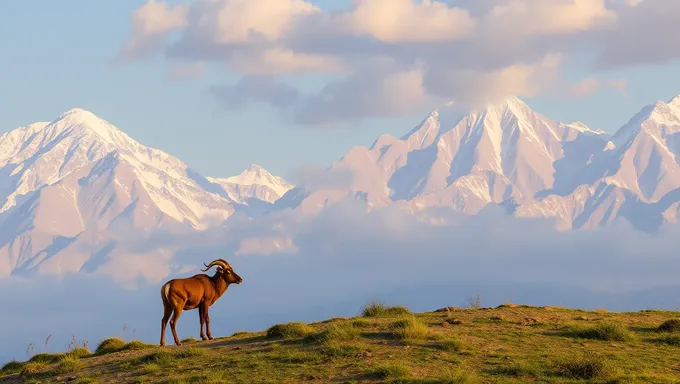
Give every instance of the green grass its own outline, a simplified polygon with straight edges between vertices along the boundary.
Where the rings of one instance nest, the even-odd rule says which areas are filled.
[[[551,364],[551,368],[556,375],[562,376],[567,378],[583,380],[604,379],[609,379],[619,374],[620,370],[614,361],[608,359],[601,355],[591,351],[579,355],[569,354],[555,359]]]
[[[415,316],[407,316],[390,324],[388,328],[392,338],[405,341],[425,339],[432,337],[432,333],[427,325]]]
[[[411,312],[406,308],[401,306],[397,306],[389,307],[382,303],[374,301],[368,304],[363,308],[361,313],[363,317],[392,317],[408,314]]]
[[[210,341],[193,340],[181,346],[160,347],[139,341],[126,342],[115,338],[102,341],[92,353],[83,349],[62,353],[37,354],[25,362],[13,361],[0,368],[0,377],[10,376],[8,382],[43,383],[59,382],[90,383],[358,383],[424,384],[535,383],[575,384],[672,383],[677,382],[677,357],[680,352],[680,332],[658,331],[661,325],[679,317],[677,312],[653,311],[624,313],[592,312],[554,307],[505,306],[485,309],[453,308],[445,312],[409,313],[370,303],[356,318],[337,318],[309,324],[298,322],[275,325],[259,332],[238,333]]]
[[[271,327],[267,330],[266,335],[267,338],[279,338],[288,339],[303,338],[314,332],[313,329],[307,325],[303,323],[299,322],[292,322],[285,324],[278,324]]]
[[[631,333],[622,324],[610,322],[606,322],[591,326],[572,326],[567,332],[567,334],[577,338],[594,339],[608,341],[627,341],[632,339]]]

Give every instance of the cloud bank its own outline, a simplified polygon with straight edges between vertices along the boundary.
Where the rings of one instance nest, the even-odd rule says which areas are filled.
[[[198,273],[198,266],[220,256],[228,260],[245,282],[231,288],[211,310],[215,335],[227,335],[238,330],[259,331],[274,323],[294,320],[311,321],[336,316],[354,316],[370,299],[381,299],[422,311],[450,305],[466,306],[466,298],[481,293],[484,306],[496,306],[508,300],[528,304],[630,310],[649,308],[679,308],[677,273],[680,269],[678,225],[667,225],[654,235],[637,231],[625,222],[592,231],[557,232],[543,220],[525,220],[509,217],[496,207],[485,208],[479,216],[465,217],[447,209],[428,210],[427,221],[393,207],[366,212],[363,203],[351,200],[329,207],[316,216],[304,216],[284,210],[256,220],[235,217],[222,229],[183,236],[179,235],[131,241],[127,250],[139,256],[159,248],[174,249],[172,258],[157,258],[139,264],[128,258],[116,263],[105,263],[100,270],[57,278],[47,276],[26,280],[14,277],[0,282],[0,290],[14,293],[0,296],[0,308],[12,308],[3,314],[0,339],[7,340],[0,349],[0,356],[24,358],[27,343],[34,342],[39,350],[48,334],[53,334],[53,348],[63,349],[72,336],[89,340],[91,346],[105,337],[122,334],[123,325],[127,324],[127,338],[134,336],[148,342],[157,342],[162,308],[158,289],[165,279]],[[272,252],[236,252],[244,242],[273,237],[290,238],[295,247]],[[185,312],[180,319],[179,333],[184,337],[197,336],[197,313]],[[194,268],[175,269],[179,265]],[[122,280],[128,270],[128,281]]]
[[[605,86],[621,88],[624,80],[608,81],[583,78],[579,86],[566,84],[559,74],[571,58],[591,57],[590,67],[607,70],[636,65],[657,64],[680,58],[680,45],[674,37],[679,33],[680,4],[672,0],[462,0],[454,2],[441,0],[355,0],[345,9],[327,11],[306,0],[201,0],[173,5],[157,0],[150,0],[133,14],[130,35],[117,56],[122,60],[137,60],[159,54],[170,60],[185,62],[212,62],[244,77],[233,84],[216,84],[211,91],[217,101],[228,108],[242,108],[251,103],[264,103],[284,111],[286,117],[299,124],[316,126],[362,118],[403,115],[444,100],[471,107],[495,101],[508,96],[531,97],[550,92],[573,97],[583,97]],[[316,76],[326,80],[322,89],[302,91],[290,85],[290,80]],[[646,41],[643,45],[630,43],[634,41]]]

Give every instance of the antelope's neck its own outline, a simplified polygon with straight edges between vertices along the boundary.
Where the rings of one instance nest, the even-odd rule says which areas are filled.
[[[215,281],[215,287],[217,295],[218,298],[224,294],[228,288],[228,284],[221,278],[216,278]]]

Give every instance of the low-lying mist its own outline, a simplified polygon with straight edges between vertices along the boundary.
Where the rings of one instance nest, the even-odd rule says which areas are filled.
[[[175,247],[175,259],[148,261],[131,269],[130,262],[105,264],[96,272],[54,277],[9,278],[1,281],[0,361],[27,359],[27,346],[33,342],[35,353],[46,351],[45,340],[51,334],[47,351],[64,350],[74,335],[80,343],[87,339],[91,350],[104,337],[115,336],[155,343],[159,342],[162,311],[159,286],[172,275],[159,280],[156,272],[146,275],[139,270],[166,271],[183,264],[198,267],[216,258],[226,258],[245,282],[231,287],[210,311],[213,336],[226,336],[240,330],[259,331],[277,322],[312,321],[359,314],[361,306],[374,299],[408,306],[416,312],[447,306],[467,306],[467,298],[479,294],[483,306],[495,306],[507,301],[526,304],[576,307],[588,309],[605,308],[615,311],[661,308],[674,310],[680,308],[680,258],[676,252],[680,245],[679,226],[669,224],[654,234],[640,232],[623,222],[593,231],[557,232],[547,220],[517,220],[492,207],[473,217],[463,217],[446,210],[429,211],[429,215],[443,220],[416,220],[413,215],[393,208],[366,213],[360,203],[341,203],[312,218],[284,212],[253,221],[235,218],[220,232],[209,232],[191,237],[156,238],[130,245],[137,251],[162,246]],[[290,236],[294,245],[284,252],[262,254],[237,252],[239,239],[261,236]],[[197,310],[183,312],[178,327],[179,337],[199,337],[199,323]],[[184,277],[200,272],[196,269],[175,274]]]

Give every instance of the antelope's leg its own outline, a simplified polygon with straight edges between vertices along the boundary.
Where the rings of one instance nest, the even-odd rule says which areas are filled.
[[[170,321],[170,325],[171,329],[174,339],[176,345],[181,345],[181,343],[177,335],[176,329],[176,325],[179,318],[183,309],[183,304],[174,307],[174,312],[172,317]]]

